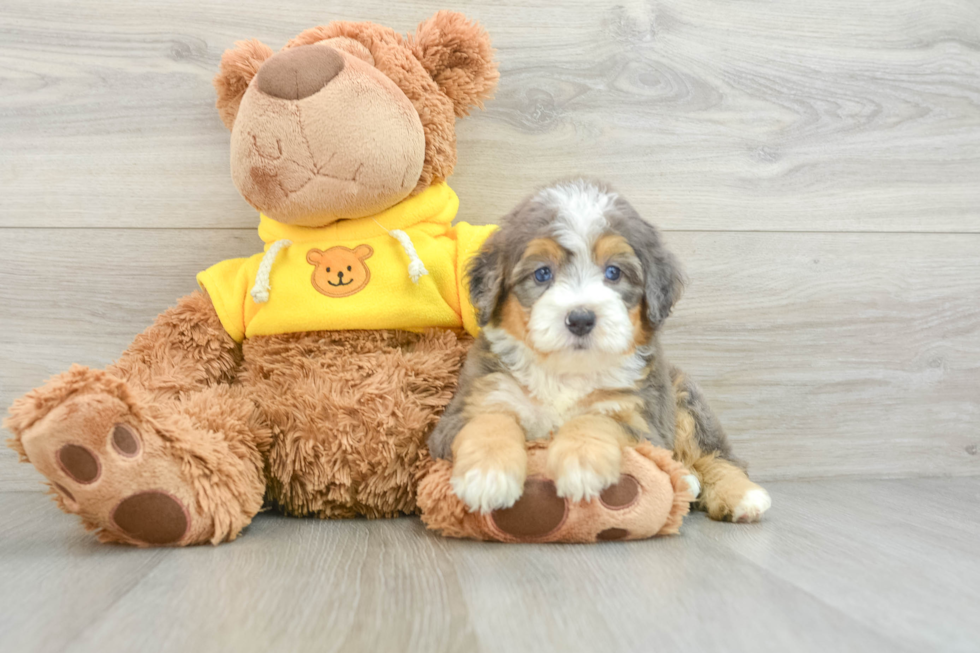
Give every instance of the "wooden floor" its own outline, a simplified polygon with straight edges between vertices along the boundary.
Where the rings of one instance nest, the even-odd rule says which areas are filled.
[[[978,0],[589,0],[429,2],[425,0],[140,0],[3,0],[0,4],[0,274],[0,408],[74,362],[102,368],[162,311],[195,287],[195,273],[222,259],[260,252],[256,212],[239,197],[229,176],[229,135],[218,118],[211,82],[224,49],[253,36],[277,49],[305,28],[334,20],[374,20],[406,33],[439,8],[451,6],[484,23],[495,44],[502,74],[496,96],[483,111],[458,121],[459,163],[450,182],[461,198],[460,218],[476,223],[495,222],[537,185],[578,173],[604,178],[621,190],[645,218],[660,226],[688,272],[689,287],[665,327],[664,342],[669,359],[700,382],[736,445],[759,479],[980,475],[980,19]],[[34,488],[30,470],[0,447],[0,491]]]
[[[980,651],[980,478],[782,482],[770,484],[775,506],[761,525],[734,525],[711,522],[700,513],[689,518],[678,538],[594,545],[503,545],[441,539],[425,531],[417,519],[325,522],[262,514],[238,542],[213,548],[143,550],[99,544],[38,492],[0,492],[0,639],[4,651],[141,651],[270,651],[463,652],[746,651],[811,652]]]

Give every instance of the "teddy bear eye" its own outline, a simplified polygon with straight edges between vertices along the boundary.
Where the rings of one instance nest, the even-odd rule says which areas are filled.
[[[350,271],[352,270],[352,267],[351,266],[347,266],[347,270]]]
[[[330,266],[325,269],[327,270],[325,271],[329,273],[331,270]]]

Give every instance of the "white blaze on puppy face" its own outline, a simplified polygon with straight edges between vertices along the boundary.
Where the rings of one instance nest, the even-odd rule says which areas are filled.
[[[597,354],[623,354],[630,350],[634,342],[634,326],[621,296],[605,277],[605,269],[593,257],[595,243],[610,229],[606,214],[613,209],[617,196],[587,182],[579,181],[544,189],[536,199],[556,210],[551,236],[569,254],[561,268],[553,271],[554,277],[550,287],[533,303],[528,322],[528,336],[531,346],[541,353],[567,352],[568,362],[576,365],[585,364]],[[566,318],[572,310],[587,310],[596,313],[595,328],[585,336],[575,336],[566,325]]]

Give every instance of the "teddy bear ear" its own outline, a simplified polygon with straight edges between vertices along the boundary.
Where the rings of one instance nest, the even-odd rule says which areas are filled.
[[[473,107],[483,108],[483,101],[491,97],[499,76],[489,35],[480,24],[469,21],[463,14],[443,10],[419,25],[414,36],[409,36],[409,46],[432,78],[453,103],[455,112],[458,117],[466,116]]]
[[[242,98],[250,82],[264,61],[273,55],[270,47],[255,39],[235,42],[235,47],[225,51],[222,56],[219,73],[214,77],[213,84],[217,93],[217,107],[221,118],[226,127],[231,131]]]
[[[311,248],[307,253],[306,259],[308,263],[315,266],[319,263],[324,252],[321,250],[315,248]]]

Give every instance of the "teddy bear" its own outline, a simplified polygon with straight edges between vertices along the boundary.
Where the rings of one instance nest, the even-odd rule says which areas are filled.
[[[387,517],[416,511],[416,483],[430,464],[424,440],[452,395],[468,343],[478,327],[463,281],[465,264],[493,228],[453,222],[460,202],[446,182],[456,162],[455,123],[491,96],[499,75],[487,31],[456,12],[440,11],[407,36],[371,22],[334,22],[304,31],[277,53],[254,39],[225,52],[215,81],[218,114],[231,133],[231,173],[238,191],[259,213],[262,253],[218,263],[198,274],[200,289],[161,314],[112,365],[101,371],[77,365],[15,401],[4,424],[14,435],[8,444],[45,477],[59,508],[75,515],[103,541],[146,546],[176,546],[233,541],[265,504],[296,517]]]

